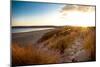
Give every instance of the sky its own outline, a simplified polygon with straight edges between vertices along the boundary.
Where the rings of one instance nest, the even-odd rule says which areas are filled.
[[[61,26],[66,25],[81,26],[95,26],[95,7],[93,6],[89,6],[77,5],[61,4],[49,3],[33,2],[28,2],[16,1],[12,1],[12,26],[35,26],[50,25]]]

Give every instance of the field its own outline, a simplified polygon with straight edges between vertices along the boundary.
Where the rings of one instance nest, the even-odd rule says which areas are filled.
[[[82,27],[68,26],[64,26],[62,27],[49,30],[36,31],[21,33],[12,33],[12,47],[11,45],[12,53],[12,64],[13,66],[26,65],[31,65],[48,64],[63,63],[76,62],[93,61],[97,60],[96,59],[96,55],[95,57],[96,53],[96,40],[95,40],[96,38],[95,27]]]

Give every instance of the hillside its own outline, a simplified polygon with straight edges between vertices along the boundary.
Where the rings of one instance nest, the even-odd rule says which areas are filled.
[[[19,65],[36,64],[48,64],[57,63],[74,62],[78,62],[89,61],[93,61],[97,60],[95,58],[95,51],[96,47],[95,44],[96,46],[95,39],[95,27],[78,27],[64,26],[66,27],[56,28],[53,30],[49,30],[48,33],[45,29],[46,32],[44,34],[43,31],[40,31],[43,33],[41,36],[39,31],[38,35],[37,32],[36,35],[32,34],[35,33],[35,32],[32,33],[31,31],[31,35],[27,32],[29,35],[28,34],[26,38],[26,33],[19,33],[19,35],[16,32],[16,36],[14,33],[13,36],[12,47],[13,48],[12,51],[13,60],[12,58],[13,64],[14,65]],[[22,43],[24,44],[22,45],[27,45],[26,47],[22,46],[20,46]],[[23,43],[25,41],[30,41],[26,43]],[[18,38],[19,36],[20,35],[21,38]],[[36,40],[35,42],[32,41],[34,41],[35,38]],[[34,37],[32,37],[32,36],[36,36]],[[31,41],[30,38],[30,36],[31,37]],[[17,59],[21,58],[20,59],[20,60]],[[34,42],[31,43],[29,42]],[[21,61],[23,62],[18,62]],[[36,38],[37,37],[39,38]],[[32,46],[29,46],[30,45]]]

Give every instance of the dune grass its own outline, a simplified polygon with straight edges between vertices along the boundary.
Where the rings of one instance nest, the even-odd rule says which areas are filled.
[[[96,59],[95,56],[95,48],[96,50],[95,43],[95,28],[89,28],[73,27],[64,27],[62,28],[56,29],[46,33],[38,40],[36,44],[26,44],[28,45],[24,44],[27,46],[22,46],[19,40],[19,42],[12,43],[12,63],[14,66],[19,65],[26,65],[35,64],[33,65],[40,64],[47,64],[69,62],[74,62],[78,60],[75,60],[75,58],[70,59],[70,54],[73,53],[75,53],[71,55],[77,54],[79,52],[78,48],[81,48],[81,47],[77,46],[77,48],[73,47],[74,46],[80,43],[82,45],[82,50],[84,50],[89,51],[83,54],[89,53],[88,54],[91,56],[89,57],[87,55],[83,55],[88,57],[86,58],[91,58],[90,59],[86,61],[92,60],[95,60]],[[78,57],[82,58],[81,53],[76,58]],[[80,42],[78,43],[77,43],[75,42]],[[80,60],[78,59],[79,62]],[[78,40],[79,38],[79,41]]]
[[[54,51],[50,51],[47,49],[39,48],[32,45],[29,45],[25,47],[21,47],[16,44],[17,45],[13,44],[12,49],[12,64],[15,65],[23,65],[36,64],[45,64],[58,63],[60,62],[60,57],[61,57],[59,53],[59,52]]]

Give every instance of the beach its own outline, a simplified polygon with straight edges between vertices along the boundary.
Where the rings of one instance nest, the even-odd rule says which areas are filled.
[[[26,32],[12,33],[12,42],[20,42],[22,44],[33,44],[37,42],[37,40],[38,40],[46,33],[52,30],[53,29],[47,29],[49,30],[44,30],[36,31]]]

